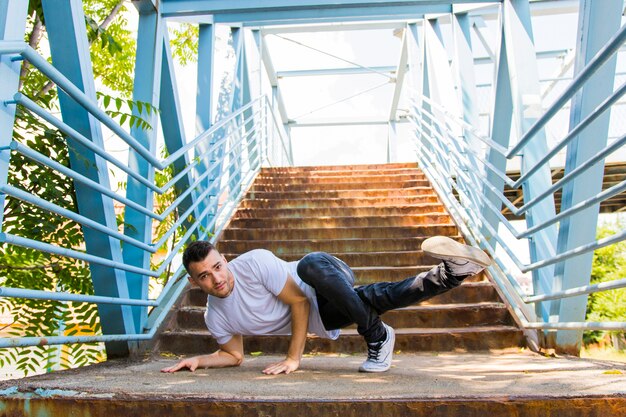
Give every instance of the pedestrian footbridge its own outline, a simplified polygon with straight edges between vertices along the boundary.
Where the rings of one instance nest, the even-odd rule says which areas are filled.
[[[617,272],[599,281],[592,270],[593,258],[623,245],[626,235],[623,225],[599,236],[604,217],[624,212],[626,151],[623,0],[552,0],[274,1],[168,0],[99,1],[7,0],[0,3],[0,190],[4,208],[0,234],[0,311],[8,322],[0,324],[0,361],[5,375],[18,376],[63,368],[74,369],[0,382],[0,415],[139,415],[144,413],[206,415],[464,415],[623,415],[626,410],[626,365],[578,358],[584,331],[625,331],[626,323],[618,311],[626,282]],[[301,369],[293,375],[265,376],[259,370],[287,349],[288,338],[262,336],[246,338],[246,360],[240,368],[162,374],[157,371],[183,355],[207,353],[217,346],[202,324],[203,294],[189,288],[179,256],[188,241],[210,239],[229,260],[253,248],[268,248],[285,260],[296,260],[311,251],[327,251],[353,266],[358,283],[403,279],[435,265],[420,249],[421,241],[432,235],[446,235],[485,250],[495,261],[483,274],[436,298],[389,314],[384,320],[398,330],[394,365],[388,373],[374,376],[355,373],[365,349],[355,329],[347,329],[337,342],[309,338]],[[114,89],[125,82],[106,66],[108,58],[134,66],[131,97],[116,96]],[[599,318],[587,314],[588,297],[614,295],[615,310]],[[109,26],[122,11],[136,43],[120,44],[118,26]],[[181,56],[196,62],[193,73],[181,69]],[[334,80],[325,91],[321,80]]]

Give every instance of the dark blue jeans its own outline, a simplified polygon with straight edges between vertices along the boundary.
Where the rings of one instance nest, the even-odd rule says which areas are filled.
[[[302,280],[315,289],[321,318],[326,330],[332,330],[342,328],[355,323],[358,331],[369,344],[384,339],[386,333],[380,319],[380,315],[387,311],[411,305],[429,298],[458,286],[460,282],[450,275],[446,276],[443,263],[416,276],[397,282],[381,282],[357,287],[353,287],[355,281],[353,272],[346,263],[335,257],[323,252],[314,252],[307,255],[299,261],[297,268],[298,275]]]

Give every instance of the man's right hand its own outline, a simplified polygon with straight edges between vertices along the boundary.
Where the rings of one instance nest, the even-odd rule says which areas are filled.
[[[193,357],[182,360],[175,365],[161,369],[161,372],[172,373],[180,370],[184,368],[188,368],[192,373],[198,368],[200,362],[198,357]]]

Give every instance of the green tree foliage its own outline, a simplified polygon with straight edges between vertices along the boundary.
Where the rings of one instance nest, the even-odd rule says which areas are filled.
[[[591,280],[592,284],[611,281],[626,278],[626,241],[621,242],[599,249],[594,252]],[[626,289],[620,289],[595,293],[589,296],[587,307],[587,321],[619,321],[626,322]],[[624,229],[624,225],[620,220],[600,227],[597,234],[598,239],[608,237]],[[605,337],[605,332],[598,331],[585,332],[584,339],[586,343],[594,343]]]
[[[83,0],[94,76],[97,84],[109,89],[112,94],[98,94],[100,106],[123,125],[147,129],[152,128],[146,121],[132,114],[133,108],[148,114],[157,110],[145,103],[131,101],[135,51],[135,41],[123,13],[128,2],[121,0]],[[0,250],[0,286],[89,294],[94,294],[88,265],[83,262],[16,246],[4,245]],[[69,335],[99,334],[100,326],[96,305],[88,303],[71,303],[26,299],[0,298],[0,313],[13,315],[13,324],[2,333],[12,336]],[[76,250],[85,250],[81,226],[74,222],[13,198],[6,198],[3,228],[5,232]],[[40,369],[65,368],[79,366],[104,359],[105,355],[100,344],[76,344],[62,347],[44,346],[0,350],[0,366],[14,365],[21,373],[28,374]],[[37,164],[18,153],[12,153],[8,183],[70,211],[77,211],[73,180],[55,171]],[[18,106],[13,138],[18,141],[66,166],[70,166],[68,146],[62,134],[22,108]],[[59,113],[57,91],[53,83],[28,63],[24,61],[20,79],[20,91],[52,113]],[[47,51],[44,18],[40,1],[31,0],[25,40],[45,58]]]

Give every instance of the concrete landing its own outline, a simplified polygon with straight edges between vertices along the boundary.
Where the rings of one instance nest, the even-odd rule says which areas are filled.
[[[260,372],[266,365],[283,358],[279,356],[249,356],[240,368],[202,369],[193,373],[186,371],[170,374],[159,373],[160,369],[175,362],[176,358],[160,358],[141,361],[113,361],[77,370],[71,370],[0,383],[0,415],[37,415],[43,409],[46,415],[134,416],[147,412],[151,415],[286,415],[332,415],[353,416],[436,415],[484,416],[487,411],[495,415],[544,416],[622,416],[626,415],[626,364],[567,357],[545,357],[532,352],[508,351],[487,353],[396,354],[392,370],[382,374],[363,374],[356,371],[364,357],[360,355],[318,355],[304,358],[300,370],[290,375],[266,376]],[[21,407],[24,413],[12,413]]]

